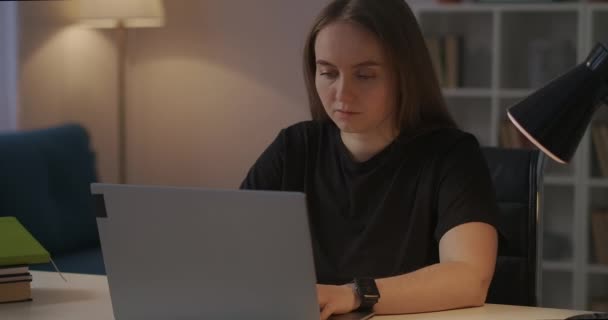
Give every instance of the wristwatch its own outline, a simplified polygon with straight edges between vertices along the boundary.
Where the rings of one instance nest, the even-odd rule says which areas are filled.
[[[354,290],[360,302],[360,307],[356,310],[371,310],[378,301],[380,297],[380,294],[373,278],[355,278],[353,281]]]

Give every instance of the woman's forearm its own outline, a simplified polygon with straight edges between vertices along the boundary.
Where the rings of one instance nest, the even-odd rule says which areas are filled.
[[[464,262],[445,262],[426,267],[411,273],[393,277],[376,280],[381,296],[380,300],[374,307],[376,314],[391,314],[414,313],[444,310],[467,307],[480,306],[484,304],[491,279],[484,279],[474,267]]]

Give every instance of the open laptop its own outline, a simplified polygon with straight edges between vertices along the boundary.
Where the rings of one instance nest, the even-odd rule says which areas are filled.
[[[91,185],[98,206],[97,221],[114,313],[116,320],[133,319],[229,319],[233,320],[248,319],[313,320],[319,319],[319,309],[316,294],[316,281],[305,198],[303,193],[231,190],[102,184]],[[330,319],[370,319],[373,313],[353,313],[334,317]]]

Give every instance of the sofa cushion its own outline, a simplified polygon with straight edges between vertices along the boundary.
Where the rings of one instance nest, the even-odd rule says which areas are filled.
[[[89,146],[89,137],[85,129],[79,125],[71,124],[58,127],[22,132],[0,133],[0,216],[15,216],[53,256],[95,247],[99,244],[92,197],[90,193],[90,183],[96,181],[95,163],[94,156]]]

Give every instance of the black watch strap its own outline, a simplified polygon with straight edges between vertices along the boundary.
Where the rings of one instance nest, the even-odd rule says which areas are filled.
[[[357,310],[371,310],[375,304],[379,301],[380,295],[374,279],[372,278],[355,278],[353,282],[355,291],[358,297],[360,302],[360,306]]]

